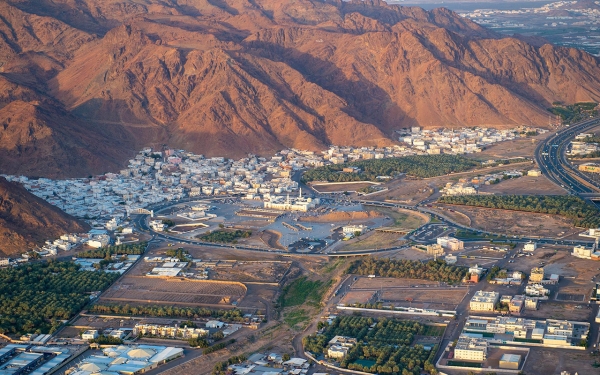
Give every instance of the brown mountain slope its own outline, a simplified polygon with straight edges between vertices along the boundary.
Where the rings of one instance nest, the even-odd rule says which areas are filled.
[[[0,177],[0,255],[9,255],[23,252],[43,243],[46,239],[55,238],[65,233],[89,231],[89,226],[64,213],[60,210],[28,192],[18,184],[7,181],[4,177]]]
[[[0,170],[22,173],[37,171],[59,174],[74,153],[79,161],[71,172],[115,167],[136,147],[165,143],[209,155],[239,156],[249,152],[265,154],[284,147],[319,149],[333,143],[353,145],[390,144],[396,129],[412,125],[428,127],[488,125],[507,127],[524,124],[542,126],[547,123],[547,108],[554,102],[600,101],[600,67],[598,59],[578,50],[544,45],[535,46],[518,39],[502,37],[446,9],[429,10],[389,5],[382,1],[296,0],[77,0],[10,0],[10,4],[0,8],[0,20],[16,29],[12,37],[7,26],[0,58],[6,61],[0,74],[17,88],[0,98],[0,118],[18,118],[19,129],[0,128],[0,149],[11,156]],[[34,18],[52,25],[60,34],[26,33]],[[45,154],[59,156],[36,166],[36,156]],[[55,137],[44,136],[51,128]],[[15,152],[17,145],[28,153]]]

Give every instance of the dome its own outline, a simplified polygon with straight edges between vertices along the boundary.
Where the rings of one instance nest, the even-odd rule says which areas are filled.
[[[130,351],[126,354],[131,358],[147,358],[152,357],[155,353],[153,350],[145,348],[138,348]]]
[[[92,373],[99,372],[103,370],[104,368],[101,367],[94,363],[83,363],[79,368],[84,371],[88,371]]]

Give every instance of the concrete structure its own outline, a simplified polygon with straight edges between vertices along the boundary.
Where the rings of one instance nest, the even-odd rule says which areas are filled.
[[[464,242],[455,238],[449,237],[445,236],[447,237],[441,237],[437,238],[437,244],[442,246],[442,247],[451,251],[456,251],[464,249]]]
[[[500,297],[499,293],[493,291],[489,292],[481,291],[477,291],[471,299],[470,304],[470,309],[473,311],[494,311],[495,306],[498,301]]]
[[[523,251],[528,252],[534,252],[537,248],[537,243],[533,242],[529,242],[524,245]]]
[[[524,304],[525,309],[530,310],[537,310],[538,306],[538,299],[534,297],[526,297],[525,300],[525,306]]]
[[[596,239],[596,240],[592,246],[590,247],[583,245],[579,245],[574,247],[572,254],[573,256],[584,259],[592,259],[594,256],[598,248],[598,239]],[[598,258],[598,254],[594,257]]]
[[[518,370],[521,362],[521,355],[513,354],[503,354],[499,362],[499,366],[501,369],[505,369]]]
[[[319,198],[313,199],[309,197],[302,197],[302,192],[300,188],[299,196],[294,198],[290,198],[289,193],[286,197],[280,196],[275,196],[265,195],[263,203],[265,209],[271,209],[285,211],[295,211],[306,212],[310,209],[316,207],[320,202]]]
[[[457,263],[457,256],[450,254],[449,254],[444,257],[445,262],[450,265]]]
[[[96,339],[99,335],[97,330],[88,330],[84,332],[81,335],[82,340],[87,340],[87,341]]]
[[[478,362],[483,362],[487,357],[488,345],[488,341],[478,338],[472,337],[465,335],[461,335],[458,340],[454,350],[454,357],[459,360],[471,361]]]
[[[530,282],[535,283],[539,283],[543,280],[545,275],[544,270],[543,268],[539,268],[535,267],[537,268],[532,268],[529,279]]]
[[[510,300],[509,305],[509,311],[513,314],[520,314],[523,309],[525,305],[525,296],[520,295],[516,295]]]
[[[444,250],[441,245],[437,244],[432,244],[428,245],[417,245],[413,246],[413,249],[424,252],[429,255],[434,256],[439,256],[444,254]]]
[[[121,345],[102,349],[103,355],[92,355],[85,358],[74,367],[69,370],[71,375],[111,374],[134,375],[140,374],[159,367],[160,365],[177,358],[183,356],[183,349],[181,348],[150,345],[143,345],[127,346]]]
[[[347,353],[349,349],[350,348],[338,345],[331,345],[327,350],[327,355],[329,358],[336,359],[338,360],[343,358]]]
[[[536,297],[545,296],[549,294],[549,290],[543,287],[543,285],[539,284],[530,284],[526,286],[525,290],[525,294],[529,296],[534,296]]]
[[[220,329],[221,328],[226,324],[222,322],[216,320],[212,320],[210,321],[209,321],[205,324],[206,328]]]
[[[532,169],[527,172],[527,176],[538,177],[542,176],[542,174],[541,170],[537,169]]]
[[[573,349],[585,349],[577,345],[582,340],[587,340],[591,323],[572,321],[548,319],[544,321],[513,317],[502,316],[492,317],[479,317],[468,317],[463,329],[466,334],[474,335],[478,337],[479,333],[488,333],[481,338],[495,344],[522,345],[527,346],[533,344],[540,346],[545,346],[566,348]]]
[[[185,327],[163,325],[149,324],[135,324],[133,331],[133,336],[144,335],[149,335],[163,337],[187,339],[207,336],[209,334],[209,330],[202,328],[196,328],[184,326]]]
[[[342,232],[345,234],[354,234],[357,232],[361,234],[367,229],[367,226],[360,224],[362,225],[347,225],[342,227]]]
[[[4,266],[8,266],[10,263],[10,259],[8,258],[0,258],[0,267]]]
[[[450,182],[448,182],[442,191],[444,195],[452,196],[469,195],[473,195],[477,194],[477,189],[474,187],[464,183],[458,183],[454,184]]]

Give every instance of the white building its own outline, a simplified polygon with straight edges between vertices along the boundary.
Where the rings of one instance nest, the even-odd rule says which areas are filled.
[[[526,286],[525,290],[525,294],[529,296],[545,296],[549,294],[549,290],[545,288],[540,284],[530,284]]]
[[[483,291],[477,291],[470,301],[470,309],[473,311],[494,311],[495,306],[498,301],[500,297],[499,293],[493,291],[489,292]]]
[[[327,354],[329,358],[336,359],[341,359],[346,355],[349,350],[349,348],[344,346],[338,345],[333,345],[328,348]]]
[[[591,259],[593,254],[595,250],[595,246],[589,247],[583,245],[579,245],[574,247],[572,254],[572,256],[584,259]]]
[[[523,251],[530,252],[534,252],[537,248],[537,243],[533,242],[529,242],[525,244],[524,247]]]
[[[461,335],[458,340],[456,346],[454,350],[454,356],[456,359],[470,361],[483,362],[487,358],[488,342],[483,339]]]
[[[280,196],[275,196],[265,195],[263,203],[265,209],[272,209],[286,211],[295,211],[306,212],[312,208],[316,207],[320,202],[319,198],[313,199],[309,197],[302,197],[302,192],[300,188],[299,196],[294,198],[290,198],[289,193],[286,197]]]
[[[464,242],[455,238],[454,238],[446,236],[444,237],[438,237],[437,240],[437,244],[441,245],[443,248],[448,249],[451,251],[455,251],[464,249]]]
[[[153,220],[149,222],[149,225],[152,230],[160,232],[160,231],[164,231],[164,230],[166,226],[162,221],[163,220]]]
[[[342,232],[345,234],[353,234],[357,232],[361,233],[362,234],[367,228],[367,226],[360,224],[362,225],[347,225],[342,227]]]
[[[96,339],[99,335],[97,330],[87,330],[81,334],[81,338],[84,340],[88,340],[87,341]]]
[[[222,322],[216,320],[213,320],[206,322],[205,327],[206,325],[206,328],[220,329],[221,328],[226,324]]]
[[[10,259],[8,258],[0,258],[0,266],[8,266],[10,263]]]

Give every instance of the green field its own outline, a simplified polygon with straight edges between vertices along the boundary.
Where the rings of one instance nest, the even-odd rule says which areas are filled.
[[[284,308],[289,307],[297,306],[305,304],[313,306],[319,306],[324,292],[331,283],[324,283],[321,281],[311,281],[306,278],[308,277],[303,276],[293,281],[284,288],[280,298],[280,306]]]

